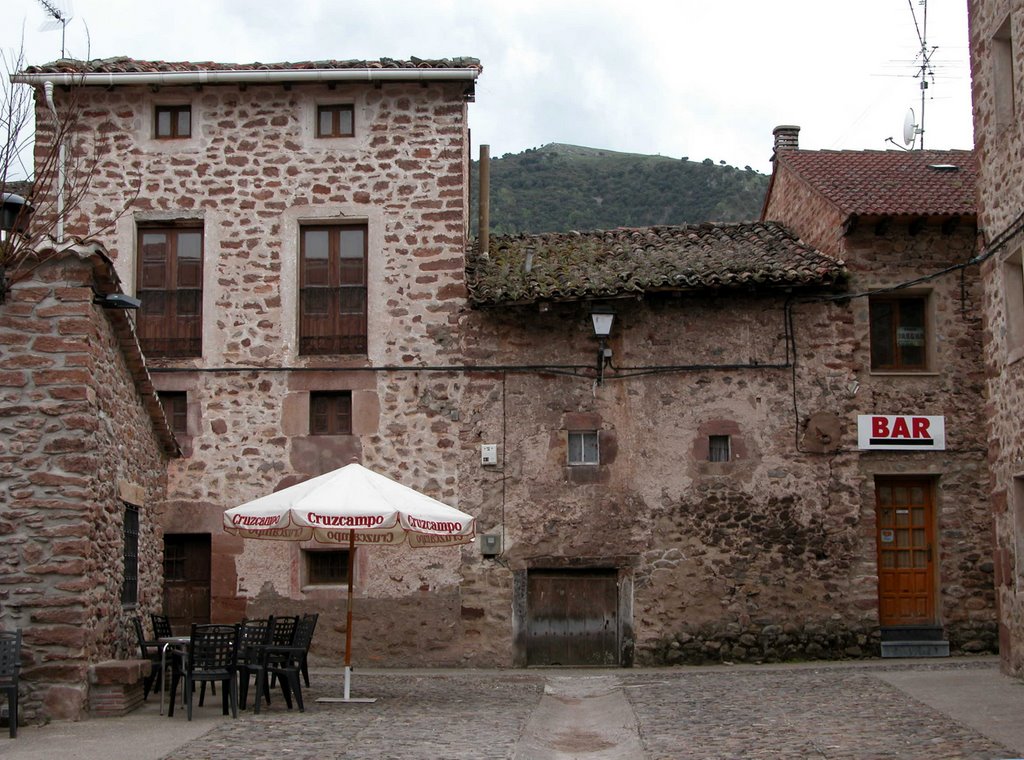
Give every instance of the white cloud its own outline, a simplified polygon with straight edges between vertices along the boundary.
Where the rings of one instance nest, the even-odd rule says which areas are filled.
[[[475,56],[485,65],[470,112],[474,143],[490,143],[493,156],[557,141],[617,150],[711,159],[768,171],[773,127],[784,122],[801,125],[801,146],[811,148],[888,148],[885,137],[899,138],[906,108],[920,112],[920,92],[912,63],[919,48],[910,7],[922,18],[923,6],[898,0],[788,0],[784,3],[742,0],[728,2],[584,0],[393,0],[383,3],[367,0],[185,0],[159,5],[125,0],[75,0],[67,44],[72,55],[86,54],[85,21],[88,25],[93,58],[123,55],[146,59],[246,62],[259,61]],[[927,25],[938,80],[927,91],[926,147],[970,147],[972,141],[965,4],[948,0],[932,0]],[[23,19],[28,63],[50,62],[60,54],[60,32],[38,32],[45,15],[35,0],[4,0],[9,18]],[[0,29],[0,47],[17,47],[20,29],[17,22]]]

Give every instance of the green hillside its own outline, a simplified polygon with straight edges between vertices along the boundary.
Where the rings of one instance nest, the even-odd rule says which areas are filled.
[[[702,161],[626,153],[553,143],[535,149],[491,159],[491,198],[490,227],[493,234],[530,233],[687,223],[752,221],[758,219],[769,177],[748,167],[740,169],[706,159]],[[479,162],[472,162],[472,229],[475,236],[478,219]]]

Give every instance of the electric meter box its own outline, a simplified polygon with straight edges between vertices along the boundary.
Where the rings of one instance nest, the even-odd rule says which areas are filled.
[[[481,534],[480,539],[481,553],[485,556],[495,556],[501,553],[501,536],[497,534]]]
[[[481,444],[481,465],[498,465],[498,444]]]

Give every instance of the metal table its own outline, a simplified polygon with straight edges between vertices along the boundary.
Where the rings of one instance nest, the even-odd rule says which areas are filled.
[[[187,646],[191,640],[191,636],[173,636],[169,637],[161,637],[157,641],[161,648],[161,665],[160,678],[164,680],[166,672],[166,657],[168,650],[181,647]],[[161,680],[160,716],[164,714],[164,707],[166,688],[166,684]]]

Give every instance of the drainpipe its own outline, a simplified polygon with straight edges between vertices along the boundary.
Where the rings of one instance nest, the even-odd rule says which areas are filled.
[[[479,255],[487,256],[489,249],[489,206],[490,202],[489,193],[489,173],[490,169],[489,160],[489,145],[480,145],[479,174],[479,214],[478,233]]]
[[[56,210],[57,214],[56,221],[56,238],[58,243],[62,243],[64,236],[64,213],[65,191],[65,148],[63,140],[60,140],[58,148],[58,183],[56,203]],[[53,97],[54,86],[52,81],[45,81],[44,88],[46,103],[54,117],[55,127],[55,135],[60,139],[60,121]]]

